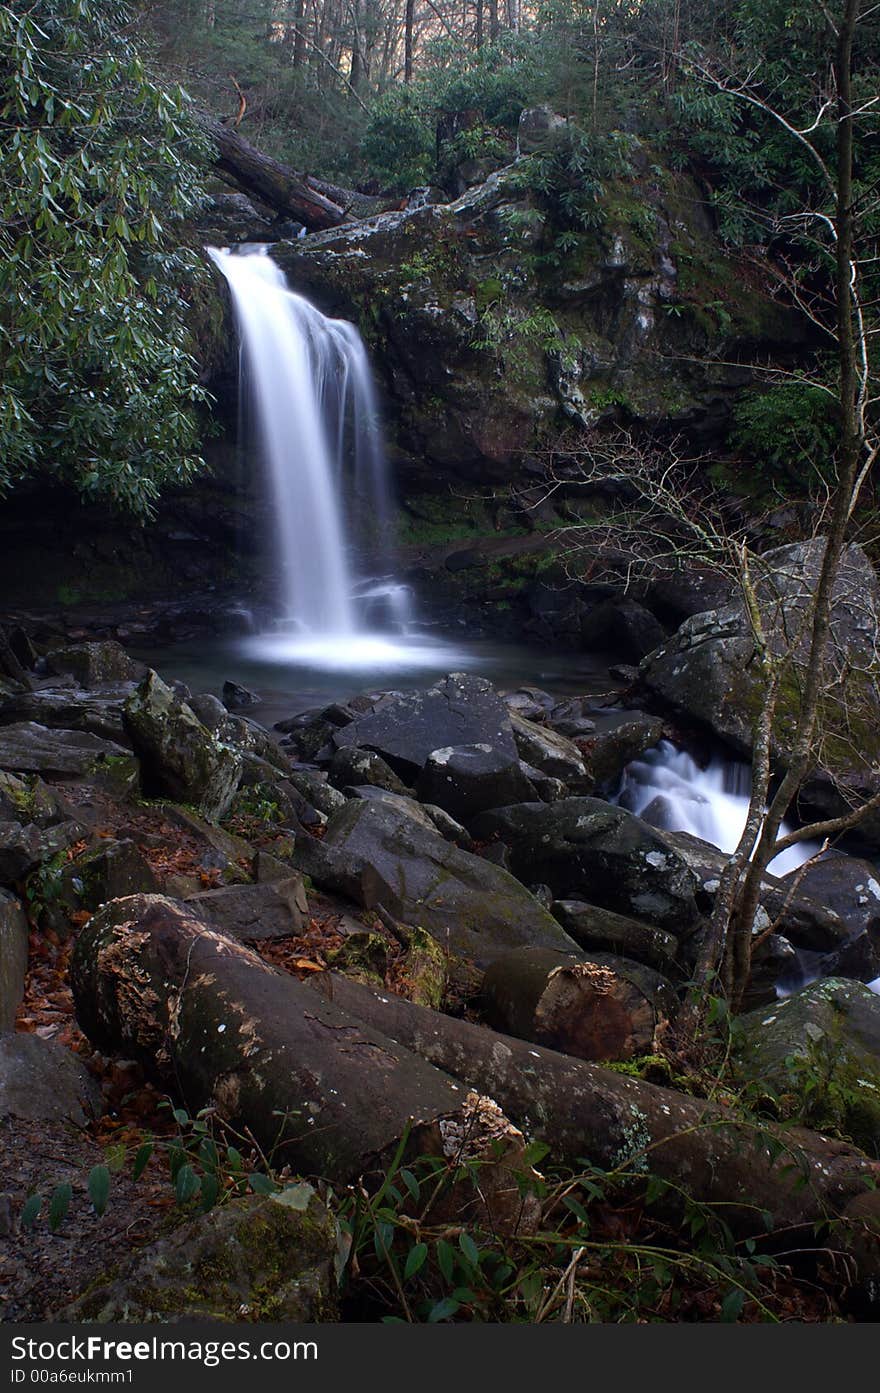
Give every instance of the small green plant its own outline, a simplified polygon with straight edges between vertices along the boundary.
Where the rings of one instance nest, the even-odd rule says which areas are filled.
[[[794,484],[801,488],[827,477],[839,435],[839,427],[834,413],[831,396],[818,387],[804,381],[779,384],[765,391],[752,390],[734,406],[730,441],[734,448],[748,456],[761,476],[769,482]]]

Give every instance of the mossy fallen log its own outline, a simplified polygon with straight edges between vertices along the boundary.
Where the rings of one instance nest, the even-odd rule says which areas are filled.
[[[77,1016],[88,1037],[101,1049],[137,1058],[159,1082],[195,1110],[209,1105],[237,1128],[248,1131],[276,1166],[345,1182],[380,1171],[403,1143],[407,1154],[426,1153],[483,1162],[493,1217],[521,1207],[513,1172],[519,1165],[525,1140],[494,1104],[311,991],[296,979],[273,969],[246,946],[206,927],[185,905],[158,895],[138,895],[112,901],[90,921],[77,943],[70,971]]]
[[[771,1233],[782,1242],[809,1228],[812,1242],[843,1248],[854,1256],[862,1278],[880,1278],[880,1164],[850,1145],[800,1128],[785,1128],[743,1115],[727,1107],[637,1079],[430,1010],[329,973],[310,978],[310,989],[466,1084],[488,1094],[527,1134],[547,1142],[556,1160],[613,1169],[629,1163],[635,1174],[646,1171],[668,1182],[671,1194],[685,1194],[714,1207],[738,1237]]]

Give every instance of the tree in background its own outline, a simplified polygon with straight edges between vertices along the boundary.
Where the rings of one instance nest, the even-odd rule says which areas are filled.
[[[179,224],[197,198],[196,144],[181,93],[162,90],[149,79],[128,34],[129,9],[117,0],[31,0],[0,7],[0,492],[34,476],[72,484],[86,496],[99,495],[135,512],[146,513],[162,485],[184,482],[198,465],[197,368],[187,349],[185,288],[199,263],[179,248]]]

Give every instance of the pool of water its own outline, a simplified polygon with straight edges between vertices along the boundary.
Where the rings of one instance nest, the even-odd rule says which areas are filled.
[[[302,635],[281,636],[274,634],[188,642],[159,649],[131,651],[156,669],[165,680],[178,679],[194,692],[210,692],[219,696],[225,680],[235,681],[256,693],[261,699],[252,716],[267,727],[309,708],[326,705],[364,691],[407,690],[428,686],[451,671],[462,671],[482,676],[504,691],[531,684],[560,696],[579,694],[600,696],[620,690],[609,674],[610,655],[560,651],[488,640],[459,641],[423,636],[382,635],[311,639]]]

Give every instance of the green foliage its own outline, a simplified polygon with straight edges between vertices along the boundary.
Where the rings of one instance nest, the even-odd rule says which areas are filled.
[[[372,175],[389,192],[404,193],[425,182],[431,171],[434,148],[433,133],[426,114],[406,86],[391,89],[373,105],[361,143],[360,152]]]
[[[0,403],[0,493],[35,472],[140,513],[148,512],[161,486],[186,480],[198,464],[196,407],[203,399],[187,344],[184,289],[198,263],[188,252],[173,249],[174,228],[194,205],[198,187],[194,163],[199,147],[187,117],[183,93],[162,90],[150,81],[127,33],[128,9],[120,0],[39,0],[27,6],[0,4],[0,351],[5,371]]]
[[[730,440],[732,445],[753,460],[757,471],[767,482],[787,480],[803,488],[828,475],[839,436],[833,400],[828,393],[808,383],[791,382],[763,391],[751,391],[734,406]]]
[[[576,1174],[553,1165],[545,1145],[530,1146],[516,1181],[523,1220],[516,1234],[489,1223],[482,1203],[481,1166],[426,1156],[403,1163],[403,1144],[375,1193],[359,1188],[337,1199],[337,1220],[343,1236],[342,1297],[350,1318],[416,1323],[465,1322],[639,1322],[696,1318],[735,1321],[747,1310],[750,1319],[775,1321],[771,1292],[777,1265],[772,1257],[757,1251],[756,1243],[737,1244],[716,1208],[695,1203],[673,1183],[651,1174],[642,1153],[610,1171],[586,1164]],[[650,1238],[633,1228],[632,1215],[644,1213]]]

